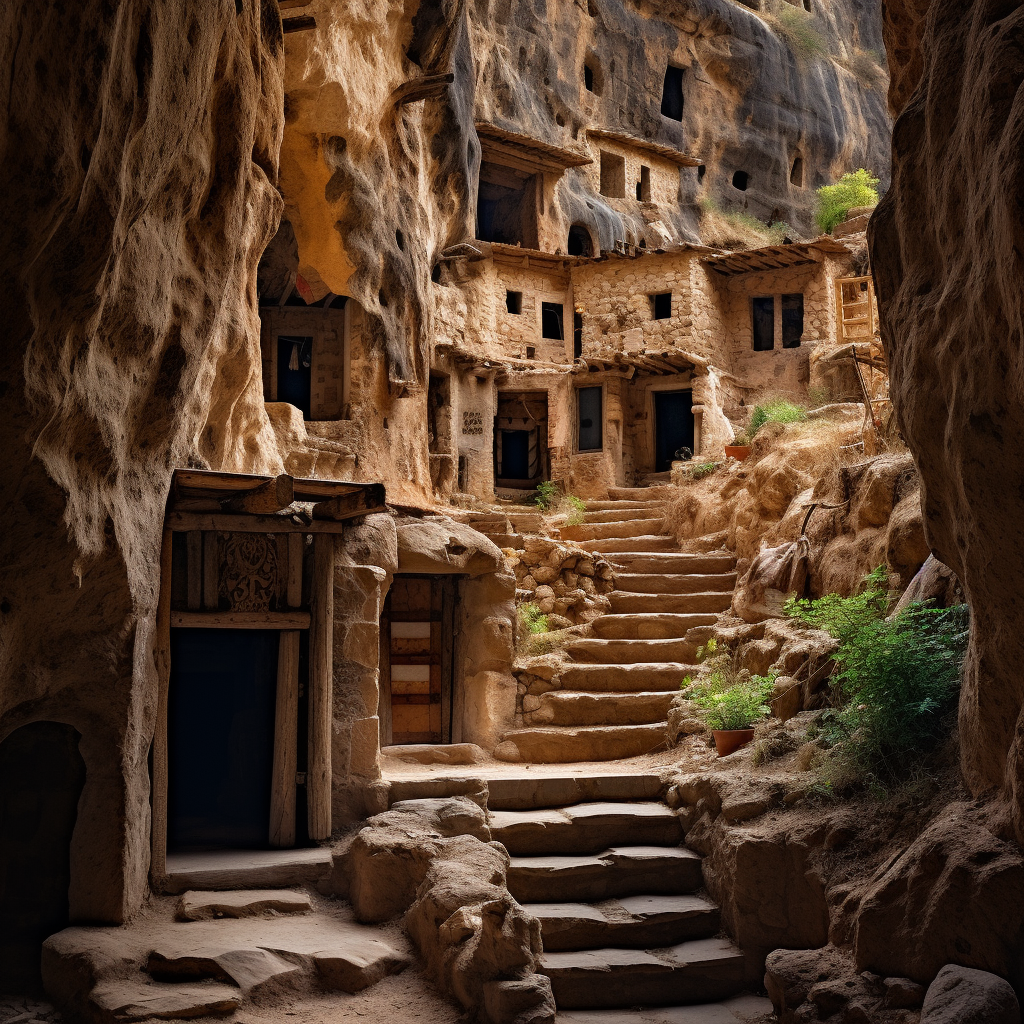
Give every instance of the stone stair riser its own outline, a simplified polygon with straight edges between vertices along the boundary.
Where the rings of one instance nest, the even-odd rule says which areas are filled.
[[[712,573],[681,573],[675,572],[662,574],[647,572],[632,573],[618,572],[615,579],[615,593],[670,594],[717,593],[727,594],[731,597],[737,578],[735,572]]]
[[[662,594],[654,593],[650,594],[615,591],[608,595],[611,607],[609,612],[613,615],[626,614],[717,614],[730,608],[732,599],[732,591],[725,593]]]
[[[593,623],[594,635],[602,639],[639,640],[658,640],[681,639],[689,629],[698,626],[714,624],[717,619],[717,613],[668,614],[609,614],[602,616]]]
[[[543,695],[540,708],[524,717],[528,725],[629,725],[667,722],[668,709],[676,692],[653,692],[601,694],[557,691]]]

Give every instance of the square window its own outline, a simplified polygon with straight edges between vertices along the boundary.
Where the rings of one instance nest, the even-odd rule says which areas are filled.
[[[653,319],[658,320],[670,319],[672,315],[672,292],[656,294],[649,296]]]
[[[516,291],[506,291],[506,307],[508,313],[517,315],[521,314],[522,308],[522,292]]]
[[[578,450],[581,452],[602,450],[603,440],[602,386],[580,388],[577,392],[578,422]]]
[[[786,294],[781,296],[782,338],[783,348],[794,348],[800,346],[804,327],[804,294]]]
[[[564,340],[563,319],[563,304],[559,303],[543,302],[541,307],[542,317],[542,337],[546,339],[559,340]]]
[[[610,198],[625,198],[626,191],[625,158],[605,151],[600,151],[600,194]]]
[[[534,359],[536,356],[536,351],[535,347],[527,346],[526,349],[526,359]]]

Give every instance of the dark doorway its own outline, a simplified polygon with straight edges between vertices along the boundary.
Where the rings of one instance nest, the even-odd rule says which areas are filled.
[[[395,576],[386,600],[381,620],[381,694],[379,706],[382,744],[453,743],[454,622],[457,587],[455,577],[446,575],[424,576],[402,574]]]
[[[601,386],[580,388],[577,392],[578,418],[578,450],[581,452],[602,450],[603,444],[603,390]]]
[[[582,357],[582,343],[583,323],[582,314],[578,312],[574,312],[573,321],[573,356],[575,361]]]
[[[567,251],[570,256],[592,256],[594,251],[590,233],[587,228],[579,224],[575,224],[570,227],[567,242]]]
[[[783,348],[799,348],[804,330],[804,295],[799,293],[781,295],[782,336]]]
[[[502,430],[501,434],[502,456],[502,471],[504,476],[517,479],[528,479],[530,475],[529,457],[530,453],[530,432],[526,430]]]
[[[564,310],[563,303],[542,302],[542,338],[556,340],[564,340],[563,320]]]
[[[301,336],[279,336],[277,343],[277,401],[292,404],[301,410],[304,419],[311,419],[311,370],[313,338]]]
[[[770,297],[757,297],[752,299],[752,323],[753,345],[754,351],[769,351],[774,349],[774,299]]]
[[[689,449],[692,456],[694,441],[694,425],[692,409],[692,390],[654,392],[655,408],[655,472],[662,472],[670,469],[672,461],[681,458],[682,449]]]
[[[77,806],[87,773],[79,749],[80,734],[68,725],[40,721],[14,731],[0,746],[0,992],[40,992],[40,946],[44,940],[69,924],[70,846],[77,815]]]
[[[168,721],[168,850],[191,851],[229,848],[265,848],[269,846],[270,804],[275,726],[275,710],[279,633],[275,630],[172,629]]]
[[[538,244],[536,208],[539,184],[536,176],[502,165],[485,161],[481,164],[477,203],[477,238],[486,241],[536,248]]]
[[[677,121],[682,121],[684,104],[683,87],[684,69],[669,65],[666,70],[663,87],[663,94],[661,108],[662,115]]]
[[[499,392],[494,427],[494,475],[497,486],[521,489],[532,489],[548,473],[548,397],[546,392]]]

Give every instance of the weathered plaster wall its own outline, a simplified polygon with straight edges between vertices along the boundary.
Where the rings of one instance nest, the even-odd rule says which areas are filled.
[[[1024,468],[1017,445],[1024,426],[1024,389],[1020,355],[1024,349],[1024,293],[1021,288],[1021,220],[1018,199],[1024,177],[1021,150],[1023,64],[1017,39],[1024,25],[1022,8],[963,0],[931,5],[898,0],[885,5],[886,42],[895,71],[891,101],[898,116],[893,135],[894,184],[876,211],[869,232],[883,338],[891,369],[891,391],[902,432],[921,470],[927,539],[939,559],[953,569],[965,587],[974,624],[960,711],[960,735],[965,776],[974,793],[1001,788],[1011,799],[1018,837],[1024,840],[1024,687],[1019,669],[1024,651],[1017,593],[1024,566],[1024,547],[1017,541],[1023,514]]]
[[[153,639],[163,509],[172,466],[196,465],[249,472],[281,469],[261,400],[255,269],[283,205],[275,187],[281,131],[283,46],[276,4],[195,4],[86,0],[69,6],[13,1],[0,10],[0,52],[10,72],[0,89],[7,116],[0,132],[0,190],[8,205],[0,230],[0,271],[6,303],[0,377],[5,411],[0,428],[5,465],[0,574],[0,737],[29,721],[56,720],[78,728],[87,775],[72,845],[71,915],[77,920],[122,922],[139,906],[145,890],[149,856],[149,747],[154,723],[156,691]]]

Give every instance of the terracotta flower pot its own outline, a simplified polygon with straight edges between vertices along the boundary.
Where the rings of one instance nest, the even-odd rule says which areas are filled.
[[[749,456],[750,450],[750,445],[725,445],[725,451],[726,457],[735,459],[738,461],[743,461]]]
[[[724,757],[734,752],[752,740],[754,736],[754,728],[746,729],[724,730],[714,730],[713,734],[718,757]]]

